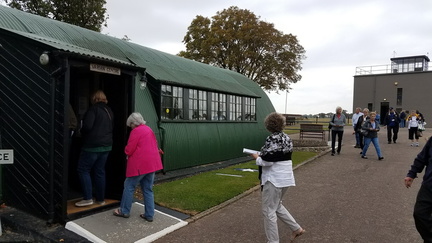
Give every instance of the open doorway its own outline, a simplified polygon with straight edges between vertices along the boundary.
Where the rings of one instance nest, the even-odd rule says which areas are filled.
[[[129,131],[126,126],[126,121],[133,108],[133,76],[125,74],[116,75],[93,72],[89,70],[88,65],[84,67],[71,67],[70,78],[70,103],[76,115],[79,127],[86,111],[91,106],[90,97],[96,90],[102,90],[106,94],[108,101],[108,105],[112,110],[114,114],[113,145],[105,167],[106,173],[106,191],[105,195],[107,204],[114,203],[118,203],[121,198],[126,166],[126,157],[124,153],[124,148],[126,145]],[[80,154],[82,143],[82,139],[81,135],[78,131],[72,136],[69,149],[68,182],[68,214],[71,214],[91,209],[97,206],[80,208],[74,207],[74,202],[80,200],[82,197],[81,187],[77,172],[77,166]]]

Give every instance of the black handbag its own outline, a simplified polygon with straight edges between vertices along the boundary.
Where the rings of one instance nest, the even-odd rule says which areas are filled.
[[[330,122],[329,121],[328,129],[331,130],[332,128],[332,126]],[[332,122],[333,124],[335,117],[335,115],[333,115],[331,123]]]

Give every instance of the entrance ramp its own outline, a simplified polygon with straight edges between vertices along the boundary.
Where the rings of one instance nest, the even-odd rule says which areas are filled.
[[[154,222],[148,222],[138,216],[144,212],[144,205],[140,203],[136,202],[132,204],[131,215],[129,218],[117,217],[113,215],[113,210],[110,210],[75,220],[68,222],[65,227],[69,230],[74,232],[84,237],[93,242],[102,243],[120,242],[125,243],[133,242],[142,243],[152,242],[159,238],[188,224],[187,222],[157,210],[155,210]]]

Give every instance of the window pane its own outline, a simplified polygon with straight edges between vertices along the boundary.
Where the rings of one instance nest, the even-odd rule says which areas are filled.
[[[256,99],[254,98],[245,98],[245,120],[250,121],[255,121],[256,119],[256,104],[255,106]]]
[[[403,90],[402,88],[397,88],[397,103],[396,101],[397,106],[402,106]]]
[[[182,92],[184,90],[180,87],[175,87],[168,85],[162,85],[161,90],[161,119],[183,119],[183,96]]]
[[[226,115],[227,108],[226,106],[227,104],[227,95],[223,94],[216,93],[212,93],[212,110],[211,108],[212,116],[212,120],[226,120],[227,113]]]
[[[199,119],[202,120],[207,120],[207,92],[205,91],[199,91],[198,93],[198,97],[199,103],[198,101]]]

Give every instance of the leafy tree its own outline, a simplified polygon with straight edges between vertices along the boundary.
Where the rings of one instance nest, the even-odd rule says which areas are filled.
[[[105,7],[106,1],[104,0],[28,0],[4,0],[8,6],[27,12],[65,22],[85,28],[100,32],[102,27],[106,27],[107,26],[106,22],[108,18]]]
[[[326,116],[326,114],[324,113],[319,113],[317,116],[320,118],[325,118]]]
[[[302,60],[306,58],[304,54],[306,52],[293,34],[284,34],[276,29],[273,24],[262,21],[252,12],[233,6],[218,13],[210,19],[199,15],[192,21],[182,42],[186,45],[186,51],[182,51],[177,55],[241,73],[258,83],[264,90],[288,90],[290,83],[295,83],[301,79],[301,75],[297,74],[301,68]]]

